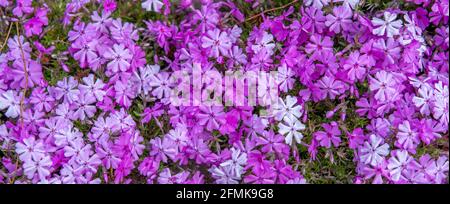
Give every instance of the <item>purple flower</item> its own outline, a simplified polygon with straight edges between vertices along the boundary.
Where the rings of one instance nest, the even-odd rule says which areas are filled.
[[[30,160],[28,160],[23,164],[24,172],[28,179],[33,179],[31,178],[35,177],[36,171],[38,174],[38,176],[41,181],[51,174],[49,169],[52,164],[52,161],[51,161],[49,156],[44,156],[42,155],[37,157]]]
[[[111,60],[107,65],[108,68],[111,72],[116,73],[119,71],[123,72],[128,70],[130,66],[130,61],[132,58],[130,51],[121,44],[114,44],[112,48],[110,48],[104,53],[103,57],[104,57],[109,60]]]
[[[223,107],[221,106],[211,106],[213,107],[207,106],[200,106],[199,108],[201,112],[197,114],[198,122],[201,125],[205,126],[206,130],[210,131],[217,130],[219,129],[219,125],[218,116],[224,114],[223,111]]]
[[[386,159],[383,158],[389,154],[389,145],[385,143],[383,143],[383,138],[377,136],[372,134],[369,138],[369,141],[365,141],[363,146],[359,149],[360,155],[360,160],[365,164],[369,164],[373,166],[374,167],[381,163],[381,162],[385,160]]]
[[[311,35],[310,42],[306,45],[305,50],[308,54],[312,54],[311,59],[321,60],[324,56],[328,55],[329,53],[333,51],[332,49],[333,43],[330,38],[331,37],[325,36],[325,37],[321,35],[317,34]]]
[[[370,77],[370,90],[372,91],[376,91],[375,95],[375,99],[379,100],[379,101],[383,102],[391,98],[393,94],[397,92],[396,87],[396,83],[392,76],[393,75],[388,72],[384,71],[380,71],[375,74],[376,78]]]

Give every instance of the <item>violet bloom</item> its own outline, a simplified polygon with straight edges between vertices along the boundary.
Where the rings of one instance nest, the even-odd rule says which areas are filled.
[[[160,165],[160,161],[155,159],[151,157],[146,157],[141,163],[138,168],[140,173],[140,174],[145,176],[151,180],[155,179],[157,175],[157,171],[159,170]],[[149,181],[148,183],[150,183]]]
[[[239,124],[238,116],[233,114],[233,113],[228,112],[230,113],[222,114],[223,115],[219,116],[219,120],[221,124],[220,128],[219,129],[220,133],[225,134],[227,134],[234,133]]]
[[[78,83],[73,76],[68,78],[65,78],[61,81],[57,81],[57,87],[54,88],[52,92],[54,97],[58,100],[62,98],[64,98],[64,103],[72,103],[76,100],[78,100],[78,97],[80,93],[80,89],[77,89]]]
[[[362,171],[364,175],[364,179],[369,179],[373,178],[372,184],[384,184],[383,177],[388,178],[389,171],[387,169],[387,163],[385,159],[384,159],[374,166],[364,166],[362,170]]]
[[[150,82],[150,86],[154,87],[154,89],[151,94],[159,99],[167,98],[170,96],[171,92],[171,84],[169,79],[170,76],[168,72],[161,72],[152,76]]]
[[[274,169],[267,169],[261,170],[255,169],[252,174],[249,175],[244,178],[244,182],[246,183],[259,184],[275,184],[276,174],[273,170]]]
[[[175,175],[172,175],[169,168],[166,168],[162,170],[162,171],[159,175],[158,179],[157,179],[159,184],[180,184],[184,183],[189,175],[189,173],[184,171],[181,172]]]
[[[230,40],[227,36],[227,32],[222,32],[218,29],[213,29],[215,30],[211,30],[207,31],[207,36],[202,37],[202,47],[205,48],[210,48],[212,53],[211,53],[213,58],[214,57],[218,58],[219,56],[219,52],[224,56],[228,56],[228,49],[229,51],[231,47],[231,43]]]
[[[329,148],[333,145],[332,144],[336,147],[338,147],[341,141],[340,135],[341,135],[339,128],[337,123],[333,121],[329,124],[322,124],[322,126],[325,130],[325,132],[323,131],[318,131],[314,133],[314,137],[316,138],[320,145],[324,147]]]
[[[14,15],[18,17],[22,17],[24,14],[28,14],[32,13],[34,9],[33,10],[32,4],[32,0],[17,0],[16,5],[12,12],[13,12]]]
[[[223,111],[223,107],[221,106],[200,106],[199,108],[201,112],[196,115],[199,124],[206,127],[206,130],[211,131],[219,129],[219,123],[218,119],[220,115],[224,114]]]
[[[256,41],[254,45],[252,45],[251,49],[252,49],[254,53],[259,53],[262,49],[266,50],[268,55],[270,56],[273,54],[273,50],[275,47],[275,45],[273,41],[273,35],[268,33],[265,31],[264,31],[261,36],[258,36],[255,41]]]
[[[135,95],[130,89],[128,81],[123,82],[122,80],[117,80],[114,86],[116,102],[126,108],[129,108],[131,105],[132,100],[135,96]]]
[[[409,151],[412,153],[415,153],[416,146],[420,143],[420,140],[417,132],[411,128],[409,121],[404,121],[403,123],[399,125],[398,129],[399,129],[397,136],[396,146]]]
[[[333,52],[333,43],[330,38],[331,37],[325,36],[325,37],[321,35],[317,34],[311,35],[310,42],[306,45],[305,50],[308,54],[312,54],[310,59],[315,59],[320,60],[325,56]]]
[[[44,88],[35,88],[32,93],[30,97],[30,103],[34,105],[33,107],[38,111],[42,111],[49,112],[52,110],[54,103],[55,99],[51,96],[46,93]]]
[[[94,96],[97,100],[98,101],[102,101],[104,96],[106,95],[106,91],[102,90],[105,86],[101,79],[97,78],[95,81],[93,73],[82,79],[84,83],[79,85],[79,89],[85,93],[91,95],[89,96]]]
[[[445,178],[449,177],[448,176],[449,166],[448,157],[444,156],[440,156],[437,160],[436,162],[432,162],[426,169],[426,171],[429,175],[433,175],[435,182],[439,184],[445,182]]]
[[[16,143],[16,150],[15,148],[16,153],[20,155],[19,157],[21,161],[26,162],[28,162],[32,160],[37,160],[42,157],[44,157],[46,152],[44,148],[44,144],[40,140],[36,141],[33,135],[31,137],[23,139],[23,143],[21,142]]]
[[[383,66],[392,65],[396,63],[396,62],[400,57],[401,52],[401,48],[397,42],[397,41],[392,38],[388,38],[387,40],[381,38],[374,42],[373,47],[376,51],[379,56],[383,59],[384,57]]]
[[[91,65],[96,61],[100,60],[97,54],[97,49],[98,41],[94,39],[90,41],[87,42],[82,39],[78,39],[72,44],[72,48],[76,50],[78,50],[73,54],[74,58],[79,61],[80,65],[80,67],[85,68]]]
[[[17,36],[17,35],[12,38],[9,38],[8,40],[8,44],[9,52],[11,56],[14,60],[19,60],[19,62],[23,64],[22,54],[22,50],[25,58],[26,59],[30,59],[30,54],[32,50],[29,42],[25,41],[25,37],[21,35],[22,36]]]
[[[353,149],[357,149],[359,146],[363,144],[366,138],[366,136],[365,136],[362,128],[355,128],[351,133],[347,133],[349,148]]]
[[[14,69],[13,68],[12,73],[14,76],[14,80],[11,85],[13,87],[20,87],[24,88],[26,87],[30,88],[36,85],[40,85],[41,84],[41,80],[43,80],[42,67],[40,64],[33,60],[27,60],[26,64],[24,69],[24,64],[22,60],[18,60],[14,61],[13,65]],[[25,77],[25,68],[27,72],[27,80]]]
[[[424,85],[420,87],[418,91],[419,96],[414,96],[413,100],[414,104],[416,107],[420,108],[420,113],[424,114],[425,115],[429,115],[431,107],[435,99],[434,98],[433,88],[428,85]]]
[[[322,33],[325,26],[326,17],[323,15],[323,11],[314,7],[302,7],[302,13],[303,15],[301,21],[302,21],[302,25],[308,29],[308,31],[311,31],[311,33]]]
[[[97,11],[94,11],[92,15],[91,16],[92,21],[93,21],[92,25],[96,28],[97,31],[99,31],[103,33],[107,33],[108,32],[108,28],[111,24],[112,20],[110,17],[110,13],[106,12],[102,12],[100,17]]]
[[[340,33],[341,29],[341,27],[343,31],[347,31],[351,28],[352,20],[351,21],[352,14],[352,10],[345,6],[338,6],[333,8],[333,15],[329,14],[326,17],[327,21],[326,19],[325,25],[329,27],[329,29],[335,33]]]
[[[365,68],[366,63],[364,58],[362,57],[358,51],[356,51],[351,53],[343,66],[344,69],[347,70],[347,75],[349,80],[353,81],[357,80],[361,80],[363,79],[366,72],[366,66]]]
[[[83,93],[85,92],[80,92],[78,99],[75,103],[77,107],[72,116],[72,119],[78,119],[83,120],[87,117],[88,118],[92,118],[97,110],[97,109],[94,104],[96,101],[95,97],[89,94]]]
[[[48,20],[47,15],[48,9],[46,8],[40,8],[36,10],[34,17],[28,20],[24,25],[25,34],[28,38],[29,37],[33,35],[37,35],[41,34],[42,30],[42,27],[48,25]]]
[[[369,164],[375,167],[377,165],[384,161],[384,157],[388,155],[389,153],[389,145],[385,143],[383,143],[383,138],[377,136],[372,134],[369,138],[369,141],[365,141],[363,146],[359,148],[360,156],[360,160],[365,164]]]
[[[99,142],[100,144],[101,145],[96,148],[96,152],[99,157],[99,159],[101,159],[103,165],[108,169],[113,168],[113,169],[117,169],[121,161],[118,154],[111,148],[113,148],[113,144],[111,141],[107,141],[103,140]]]
[[[130,66],[130,61],[132,58],[132,54],[131,56],[130,51],[121,44],[115,44],[114,43],[113,48],[109,48],[103,55],[106,59],[111,60],[107,65],[108,69],[115,73],[119,71],[123,71],[121,72],[127,71]]]
[[[163,139],[162,141],[161,138],[155,138],[157,139],[153,139],[150,141],[151,147],[150,156],[154,156],[155,158],[160,160],[166,163],[168,162],[168,158],[174,158],[177,153],[178,153],[178,149],[174,146],[175,143],[171,140]]]
[[[181,151],[183,147],[185,147],[188,143],[188,136],[187,138],[188,130],[184,127],[180,126],[178,126],[174,129],[169,131],[168,135],[167,133],[167,138],[172,140],[175,144],[179,151]]]

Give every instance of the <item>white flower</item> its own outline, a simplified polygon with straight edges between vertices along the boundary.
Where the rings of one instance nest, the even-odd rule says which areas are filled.
[[[382,36],[386,33],[388,37],[392,37],[399,34],[399,30],[402,26],[402,21],[400,20],[394,20],[397,18],[397,14],[393,14],[389,12],[384,12],[384,20],[375,17],[372,21],[372,23],[375,27],[378,26],[380,27],[373,29],[373,34],[376,35]]]
[[[436,98],[433,109],[433,114],[434,118],[438,120],[444,125],[448,124],[449,122],[449,98],[441,95],[437,95]]]
[[[292,141],[294,137],[297,144],[300,144],[303,137],[302,133],[298,132],[305,129],[305,125],[300,122],[300,121],[293,117],[284,117],[283,121],[287,124],[279,123],[278,125],[279,129],[279,133],[286,136],[285,139],[286,144],[291,145],[292,145]]]
[[[297,102],[297,98],[289,95],[286,98],[285,103],[280,97],[278,103],[275,105],[274,110],[275,118],[278,122],[282,120],[286,117],[294,118],[298,119],[302,114],[302,106],[299,105],[295,106]]]
[[[147,11],[151,11],[160,12],[160,10],[164,4],[161,1],[157,0],[147,0],[141,4],[143,8]]]
[[[238,184],[238,180],[242,179],[241,178],[233,173],[232,168],[229,166],[222,167],[222,166],[217,167],[215,166],[209,170],[214,178],[216,178],[216,183],[219,184]]]
[[[252,47],[253,52],[258,53],[262,48],[266,48],[267,51],[269,55],[271,55],[273,54],[273,50],[275,46],[275,45],[273,42],[273,35],[268,33],[264,31],[263,35],[261,39],[257,39],[256,42]]]
[[[294,82],[296,81],[292,78],[294,75],[294,71],[293,73],[292,69],[288,68],[284,62],[281,67],[278,68],[277,83],[278,81],[279,86],[281,91],[286,92],[293,88]]]
[[[225,167],[230,167],[235,175],[235,176],[239,177],[243,172],[244,167],[247,163],[247,154],[243,152],[241,154],[241,151],[234,148],[231,149],[232,153],[232,158],[220,164],[220,166]]]
[[[391,157],[388,162],[388,164],[387,166],[390,172],[391,178],[394,181],[399,181],[402,175],[402,172],[406,167],[409,162],[411,162],[412,158],[411,158],[406,150],[400,150],[396,152],[395,157]]]
[[[361,1],[359,0],[344,0],[343,5],[353,9],[356,8],[357,4]]]
[[[360,157],[361,161],[365,164],[370,164],[373,166],[375,166],[381,162],[385,156],[389,154],[389,145],[387,144],[381,144],[383,140],[382,138],[372,134],[369,139],[370,139],[370,143],[367,141],[365,141],[364,145],[360,150],[361,154]]]
[[[7,108],[5,115],[10,118],[15,118],[19,115],[20,111],[20,100],[18,96],[11,90],[8,90],[8,91],[1,94],[0,97],[0,110],[6,109]]]
[[[434,100],[434,95],[432,87],[431,87],[428,85],[423,85],[418,91],[420,97],[414,96],[412,100],[413,100],[415,106],[419,108],[420,108],[420,113],[427,115],[431,114],[430,113],[430,107],[431,105]]]

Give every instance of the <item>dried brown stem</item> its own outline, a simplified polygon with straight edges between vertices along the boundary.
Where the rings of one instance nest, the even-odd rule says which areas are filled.
[[[299,1],[297,0],[295,0],[291,2],[282,6],[266,10],[265,10],[262,12],[258,14],[254,15],[249,18],[248,18],[244,21],[249,21],[258,17],[266,13],[278,10],[283,9]]]

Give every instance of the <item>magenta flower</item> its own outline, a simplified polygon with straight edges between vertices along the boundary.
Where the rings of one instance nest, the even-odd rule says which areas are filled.
[[[333,7],[333,15],[329,14],[326,17],[325,25],[332,31],[336,33],[340,33],[341,29],[344,31],[348,31],[351,27],[352,22],[351,17],[352,17],[352,13],[351,9],[345,6],[341,6],[337,7]]]
[[[327,55],[333,51],[332,49],[333,43],[330,38],[331,37],[325,36],[325,37],[321,35],[317,34],[311,35],[310,42],[306,45],[305,50],[308,54],[312,54],[311,57],[313,59],[321,60],[323,57]]]
[[[351,53],[343,66],[346,71],[347,69],[347,75],[349,80],[353,81],[357,80],[361,80],[363,79],[366,72],[366,64],[365,60],[361,55],[360,57],[360,53],[356,51]]]
[[[318,131],[314,133],[314,136],[322,147],[330,148],[332,144],[336,147],[338,147],[341,141],[340,137],[341,133],[336,122],[335,123],[334,121],[329,124],[322,124],[322,126],[325,130],[325,132],[323,131]]]

